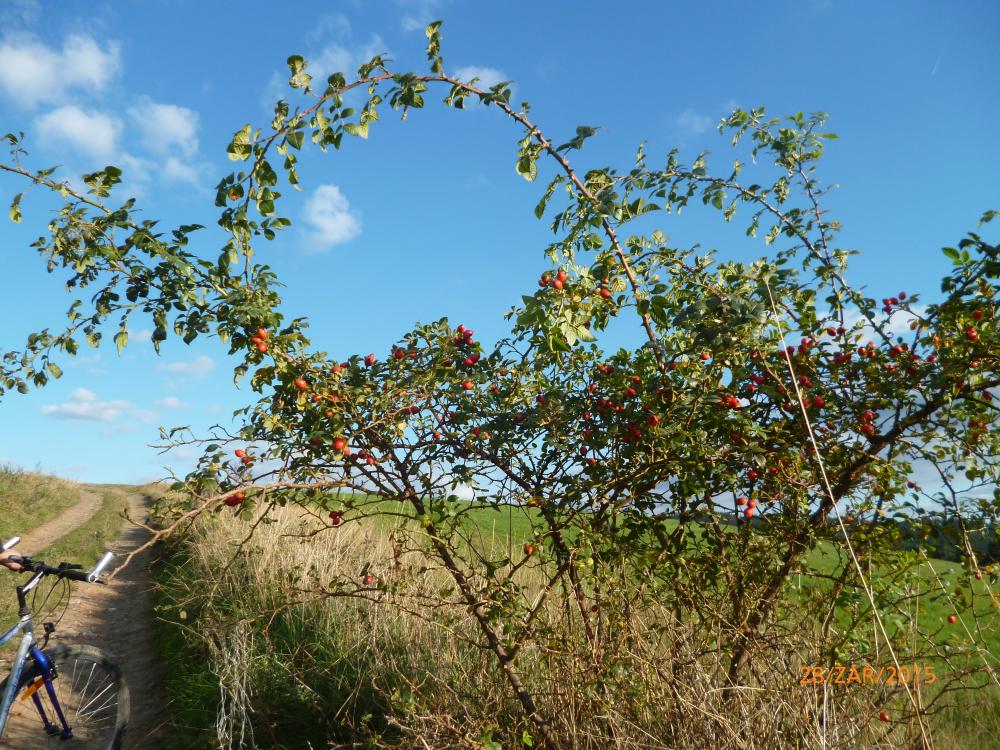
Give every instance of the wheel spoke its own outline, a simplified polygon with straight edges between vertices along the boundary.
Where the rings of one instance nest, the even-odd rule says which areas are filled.
[[[38,750],[43,747],[52,750],[110,750],[127,718],[128,704],[127,690],[114,667],[96,649],[82,646],[58,646],[46,652],[56,669],[58,678],[52,682],[57,701],[73,732],[73,740],[66,744],[57,733],[53,735],[45,733],[34,703],[31,699],[15,701],[4,737],[3,750]],[[61,730],[62,726],[55,709],[56,704],[44,686],[36,693],[49,721]],[[38,676],[36,668],[25,673],[21,693]]]

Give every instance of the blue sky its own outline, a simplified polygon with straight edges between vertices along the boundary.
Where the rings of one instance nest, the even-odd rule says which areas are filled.
[[[224,151],[231,134],[247,122],[267,127],[275,98],[287,95],[285,58],[296,52],[314,62],[322,76],[386,51],[398,69],[425,70],[423,25],[443,18],[445,66],[451,73],[517,80],[514,99],[531,101],[533,117],[554,139],[569,138],[578,124],[604,126],[573,164],[627,168],[641,140],[655,165],[674,144],[687,156],[711,148],[721,169],[732,162],[727,143],[712,127],[733,106],[765,105],[772,115],[825,110],[841,139],[831,144],[820,176],[840,186],[826,204],[844,225],[839,246],[862,250],[848,277],[878,299],[906,290],[933,302],[947,265],[938,248],[956,242],[988,208],[1000,208],[1000,142],[997,138],[1000,6],[993,2],[848,2],[837,0],[702,3],[470,2],[451,0],[300,2],[286,12],[256,0],[238,4],[166,0],[82,3],[5,0],[0,5],[0,132],[24,130],[34,167],[63,164],[66,177],[112,163],[125,168],[126,188],[164,227],[197,222],[208,226],[194,247],[214,259],[225,237],[216,228],[213,185],[233,168]],[[302,194],[287,191],[282,210],[294,227],[261,250],[287,286],[283,293],[287,316],[309,316],[315,346],[336,355],[384,351],[415,322],[446,316],[490,342],[506,331],[502,316],[548,266],[540,251],[552,236],[531,214],[543,184],[529,185],[513,172],[516,132],[494,109],[458,112],[432,105],[401,123],[387,111],[367,142],[352,141],[338,153],[302,157]],[[108,346],[64,362],[65,377],[46,388],[0,400],[0,461],[87,481],[143,481],[163,476],[167,464],[183,472],[191,455],[160,456],[152,447],[160,426],[223,424],[253,394],[233,388],[230,362],[216,340],[167,345],[158,358],[144,339],[150,326],[135,322],[131,344],[120,357]],[[31,330],[59,323],[71,300],[27,245],[45,230],[47,202],[29,192],[23,225],[0,224],[0,245],[5,252],[0,351],[20,347]],[[723,225],[716,214],[657,217],[674,244],[718,248],[721,256],[752,259],[766,250]],[[0,195],[6,200],[25,186],[0,176]]]

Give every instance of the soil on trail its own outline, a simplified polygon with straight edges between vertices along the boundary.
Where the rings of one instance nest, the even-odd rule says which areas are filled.
[[[69,532],[84,524],[100,509],[102,501],[102,493],[88,490],[80,490],[80,501],[56,518],[29,531],[22,530],[23,538],[17,546],[18,553],[31,556],[46,548]]]
[[[149,549],[134,558],[107,586],[74,584],[68,608],[49,644],[87,644],[96,646],[106,653],[122,672],[130,692],[131,715],[125,737],[124,750],[154,750],[162,745],[165,720],[161,677],[154,634],[154,599],[149,571],[150,553]],[[150,533],[126,520],[118,541],[110,548],[118,556],[105,573],[106,577],[119,566],[127,553],[137,548],[149,538]],[[141,522],[147,520],[149,501],[143,494],[127,494],[129,516]],[[35,543],[36,536],[33,532],[29,537]],[[4,750],[9,746],[0,742]]]

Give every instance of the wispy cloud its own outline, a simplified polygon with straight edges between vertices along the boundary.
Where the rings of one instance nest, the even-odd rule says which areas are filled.
[[[674,118],[674,124],[685,131],[692,134],[700,134],[708,130],[713,124],[713,120],[709,116],[702,114],[691,108],[687,108]]]
[[[166,364],[166,369],[173,374],[187,375],[193,377],[204,377],[215,368],[215,364],[214,360],[206,355],[200,355],[192,360],[174,362]]]
[[[199,116],[195,111],[178,105],[157,103],[143,96],[136,105],[128,109],[129,116],[137,130],[144,146],[150,151],[158,154],[179,153],[187,157],[193,156],[198,150],[198,138]]]
[[[944,55],[940,55],[935,62],[930,73],[931,77],[935,76],[938,71]]]
[[[41,8],[39,0],[5,0],[0,11],[0,27],[11,28],[33,24],[40,17]]]
[[[401,7],[403,11],[400,21],[401,28],[407,32],[423,31],[428,24],[435,20],[445,4],[445,0],[397,0],[397,5]]]
[[[124,415],[147,422],[155,420],[155,413],[135,407],[131,402],[123,400],[102,401],[98,399],[95,393],[85,388],[78,388],[71,393],[69,400],[61,404],[51,404],[42,406],[42,413],[47,416],[84,421],[112,422]]]
[[[312,229],[307,235],[307,248],[313,252],[323,251],[335,245],[350,241],[361,233],[361,220],[357,212],[352,211],[347,199],[336,185],[328,184],[318,186],[305,205],[303,213],[305,223]]]
[[[323,91],[327,77],[336,72],[342,72],[350,80],[360,66],[379,54],[391,55],[382,37],[373,33],[366,42],[353,39],[350,21],[342,14],[329,14],[320,17],[307,37],[310,47],[305,56],[308,63],[307,72],[313,77],[312,87]],[[287,99],[295,94],[288,86],[288,73],[286,68],[280,72],[273,72],[262,92],[262,103],[268,112],[272,111],[277,99]],[[348,92],[348,97],[357,96],[357,92]]]
[[[174,396],[169,396],[155,401],[155,405],[167,409],[182,409],[188,407],[187,403]]]
[[[67,35],[60,50],[47,46],[32,35],[7,36],[0,44],[0,88],[19,106],[32,108],[41,103],[61,101],[70,90],[78,89],[92,94],[102,92],[118,74],[121,66],[119,44],[113,41],[103,47],[89,35]]]

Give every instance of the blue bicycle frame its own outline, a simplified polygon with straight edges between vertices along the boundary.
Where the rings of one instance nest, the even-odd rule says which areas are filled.
[[[26,595],[37,586],[45,575],[53,574],[90,582],[99,581],[98,576],[114,556],[108,552],[89,573],[73,571],[73,567],[53,569],[43,565],[28,570],[35,570],[34,575],[24,584],[16,588],[19,607],[18,622],[0,637],[0,647],[20,635],[21,640],[16,652],[4,694],[0,698],[0,740],[3,735],[29,657],[38,668],[39,674],[32,685],[31,698],[47,733],[57,734],[64,740],[72,737],[72,730],[65,717],[57,697],[53,679],[57,676],[52,663],[42,650],[36,646],[33,620]],[[47,714],[38,694],[43,684],[60,725],[56,725]],[[0,551],[5,551],[13,547],[20,539],[16,537],[0,545]]]
[[[62,712],[52,680],[53,674],[51,662],[35,644],[33,621],[30,613],[21,615],[19,622],[0,637],[0,647],[21,633],[21,642],[17,650],[4,694],[0,699],[0,738],[3,737],[5,726],[19,686],[21,677],[29,655],[39,667],[46,691],[58,718],[61,728],[54,725],[46,714],[37,690],[32,693],[32,700],[47,731],[58,731],[63,740],[72,737],[72,732]]]

